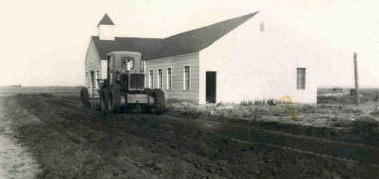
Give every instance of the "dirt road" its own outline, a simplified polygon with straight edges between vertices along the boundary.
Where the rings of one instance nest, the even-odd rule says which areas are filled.
[[[299,145],[294,141],[285,141],[294,138],[282,138],[278,135],[264,135],[247,126],[242,128],[232,123],[222,123],[194,120],[184,117],[166,115],[138,114],[123,114],[105,115],[100,112],[91,111],[82,109],[78,99],[73,97],[59,97],[48,95],[20,95],[6,99],[5,103],[7,116],[15,125],[15,131],[21,144],[29,149],[39,164],[42,172],[37,175],[38,178],[348,178],[370,178],[378,175],[378,168],[364,162],[343,161],[296,150],[288,150],[288,148],[260,144],[256,142],[242,142],[231,138],[242,138],[247,131],[250,141],[273,142],[283,144],[292,143]],[[302,137],[303,142],[308,142],[312,139]]]
[[[7,114],[5,110],[5,106],[4,97],[0,97],[0,179],[15,178],[13,179],[34,178],[39,172],[39,166],[36,162],[34,158],[32,157],[31,153],[27,151],[26,147],[22,146],[19,142],[17,138],[17,134],[13,130],[12,121]]]

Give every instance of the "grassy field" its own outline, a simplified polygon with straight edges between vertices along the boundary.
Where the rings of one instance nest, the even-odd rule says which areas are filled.
[[[17,94],[36,94],[43,93],[56,95],[73,96],[79,96],[80,94],[80,88],[82,87],[69,87],[53,86],[39,87],[35,86],[37,87],[0,87],[0,96],[7,96]]]
[[[343,91],[339,92],[335,92],[331,89],[327,88],[322,88],[318,89],[318,103],[321,104],[343,104],[347,105],[351,104],[355,104],[354,96],[351,91],[352,89],[344,88],[340,89]],[[379,92],[377,88],[364,88],[359,90],[360,98],[361,103],[364,104],[370,103],[375,102],[373,103],[378,103],[378,98]]]

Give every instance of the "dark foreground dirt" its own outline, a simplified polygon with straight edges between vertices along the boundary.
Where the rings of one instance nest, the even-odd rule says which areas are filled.
[[[12,126],[14,124],[11,118],[5,114],[5,107],[3,98],[0,97],[0,179],[18,179],[33,178],[39,171],[39,167],[36,161],[28,150],[25,146],[20,145],[17,134],[14,131]]]
[[[137,114],[123,114],[105,115],[100,112],[82,109],[78,99],[74,97],[60,97],[49,95],[18,95],[7,99],[6,104],[8,116],[14,121],[19,140],[23,145],[29,148],[39,164],[42,171],[37,178],[374,178],[379,175],[378,161],[372,159],[378,158],[377,148],[368,146],[361,146],[289,134],[262,131],[254,126],[240,121],[223,122],[211,121],[204,121],[169,115]]]

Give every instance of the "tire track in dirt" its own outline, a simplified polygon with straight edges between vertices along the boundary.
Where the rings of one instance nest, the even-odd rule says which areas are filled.
[[[52,166],[44,166],[45,172],[38,178],[49,178],[58,176],[63,177],[96,178],[160,178],[127,160],[118,158],[116,161],[113,156],[109,156],[102,154],[103,150],[98,150],[99,146],[98,141],[106,137],[106,135],[98,131],[93,130],[80,124],[72,125],[70,121],[64,119],[58,116],[54,110],[44,111],[46,116],[42,118],[37,118],[22,107],[18,106],[15,101],[12,100],[7,103],[13,107],[18,109],[18,114],[12,114],[16,117],[21,114],[25,118],[32,118],[39,121],[40,129],[47,129],[42,136],[47,135],[45,142],[54,140],[54,143],[45,144],[46,150],[50,149],[50,151],[41,151],[41,148],[36,148],[37,152],[53,153],[54,157],[59,158],[67,155],[74,155],[74,157],[67,157],[69,159],[61,163],[73,163],[73,166],[64,166],[64,172],[57,172],[58,168],[53,169]],[[62,146],[62,145],[54,147],[51,145],[55,145],[60,142],[66,146]],[[39,155],[45,160],[51,160]],[[71,170],[69,173],[67,168]]]
[[[267,147],[299,153],[299,154],[310,155],[321,158],[329,159],[341,162],[347,162],[357,164],[361,162],[350,158],[345,158],[332,155],[324,154],[298,148],[294,147],[291,147],[287,145],[278,145],[268,142],[258,142],[242,140],[234,138],[230,138],[232,141],[241,143],[258,145],[262,145]],[[325,139],[309,136],[302,135],[283,132],[264,129],[262,128],[254,127],[250,126],[251,130],[258,131],[270,135],[281,135],[296,139],[315,141],[331,144],[335,144],[343,146],[352,147],[364,148],[369,149],[378,152],[379,148],[362,144],[357,144],[344,142],[336,141]],[[208,125],[209,121],[207,122],[203,122],[205,128],[209,128],[211,130],[217,130],[218,123],[213,121],[212,125]],[[176,116],[164,115],[160,116],[175,118],[179,120],[182,119]],[[368,164],[374,167],[379,168],[379,165],[375,164]]]
[[[143,137],[134,135],[130,133],[132,131],[124,131],[123,128],[111,128],[106,127],[107,121],[88,121],[85,116],[88,112],[83,111],[83,109],[73,110],[78,108],[78,106],[65,101],[63,104],[51,99],[49,96],[33,96],[33,102],[30,101],[33,107],[28,107],[27,99],[31,96],[25,96],[23,106],[27,108],[30,113],[36,113],[42,121],[53,126],[62,126],[57,131],[64,133],[73,133],[65,136],[75,141],[87,141],[86,146],[98,153],[105,155],[104,159],[105,163],[119,163],[121,167],[115,166],[123,171],[125,167],[122,161],[127,161],[151,174],[151,176],[156,176],[166,178],[218,178],[223,179],[225,177],[203,170],[197,170],[188,160],[183,160],[177,152],[171,150],[167,144],[157,141],[152,141]],[[155,115],[140,115],[143,118],[158,117]],[[102,113],[93,111],[95,116],[102,115]],[[115,146],[115,143],[120,143],[120,146]],[[114,153],[118,156],[109,155]],[[168,117],[166,116],[159,116],[162,118]],[[46,111],[41,111],[41,109],[46,109]],[[41,105],[36,108],[36,105]],[[159,146],[158,148],[152,146]],[[141,178],[142,176],[137,177]]]
[[[162,139],[167,141],[161,141],[157,138],[146,136],[143,131],[138,131],[139,130],[149,130],[149,128],[135,126],[135,129],[121,125],[126,125],[130,124],[139,123],[139,120],[147,120],[145,119],[153,116],[145,115],[137,116],[129,122],[123,122],[120,118],[126,119],[126,116],[133,118],[133,115],[113,115],[110,117],[112,121],[92,121],[92,118],[83,121],[80,118],[88,114],[92,114],[97,112],[85,112],[81,109],[69,111],[76,108],[79,106],[71,105],[70,103],[60,104],[58,99],[52,98],[39,97],[36,100],[47,104],[46,108],[55,109],[51,111],[42,111],[46,113],[47,117],[43,119],[45,119],[49,124],[52,120],[48,118],[54,118],[55,122],[52,123],[59,123],[61,129],[65,134],[65,130],[72,131],[74,135],[73,134],[70,140],[78,140],[80,144],[81,140],[75,139],[75,135],[83,137],[85,142],[93,151],[94,149],[100,152],[111,153],[113,152],[112,149],[106,148],[110,145],[106,145],[108,141],[111,146],[121,140],[125,141],[129,140],[122,139],[134,134],[133,130],[136,130],[138,136],[141,136],[154,143],[147,145],[141,145],[145,147],[151,145],[152,147],[158,145],[171,145],[174,140],[167,138]],[[314,157],[308,157],[309,153],[302,152],[297,149],[292,150],[287,147],[288,148],[281,146],[277,147],[273,147],[279,149],[282,153],[289,154],[298,153],[303,155],[297,155],[291,158],[296,160],[293,162],[299,162],[306,163],[302,160],[297,159],[307,156],[307,160],[310,159],[313,161],[324,160],[324,162],[316,162],[322,164],[327,166],[331,166],[335,165],[342,166],[340,170],[346,171],[344,163],[340,161],[336,162],[331,162],[328,160],[331,158],[324,157],[320,157],[320,155],[311,155]],[[172,124],[172,123],[165,122],[163,118],[168,116],[161,116],[162,118],[158,117],[154,117],[151,124],[154,124],[153,120],[156,119],[159,121],[158,128],[162,128],[159,130],[151,129],[154,131],[145,131],[147,132],[151,132],[151,134],[159,134],[160,130],[176,128],[175,126],[168,126]],[[127,157],[122,159],[120,164],[122,164],[122,160],[133,161],[132,163],[136,165],[146,166],[146,160],[149,156],[148,152],[145,157],[135,151],[141,158],[141,161],[134,159],[134,160]],[[100,134],[98,132],[108,134],[102,137],[95,137],[87,136],[87,134]],[[267,160],[269,163],[268,165],[265,158],[264,161],[266,165],[271,166],[270,162],[272,162],[272,156]],[[239,174],[235,175],[236,176],[255,176],[249,172],[248,174]],[[250,145],[241,149],[245,150],[251,147],[256,149],[257,145]],[[258,153],[258,156],[249,152],[247,156],[251,155],[254,158],[258,157],[263,155]],[[276,151],[272,151],[274,156],[285,157],[280,154],[278,155]],[[175,145],[173,149],[182,152],[182,148],[178,148],[177,149]],[[112,162],[112,156],[108,156],[110,160],[105,162]],[[179,140],[185,139],[186,136],[180,136]],[[240,154],[236,154],[237,157],[232,160],[236,159],[238,160]],[[172,138],[176,138],[175,133],[172,133]],[[239,167],[245,167],[237,163],[235,164]],[[223,165],[232,168],[235,166],[229,165]],[[170,131],[162,131],[166,134],[170,133]],[[147,152],[143,148],[140,153]],[[347,172],[354,175],[358,174],[353,172]],[[357,167],[361,167],[355,164],[351,166]],[[167,152],[162,152],[161,155],[167,154]],[[165,156],[160,156],[160,159],[167,157]],[[179,158],[186,160],[185,156]],[[180,124],[179,128],[186,124]],[[124,156],[124,153],[120,153],[120,156]],[[228,171],[228,168],[224,168],[223,170]],[[41,112],[41,111],[38,111],[39,117]],[[178,122],[183,120],[178,118]],[[245,160],[247,159],[241,158],[239,160]],[[300,166],[295,163],[294,167],[295,166]],[[213,178],[218,175],[212,175]],[[120,120],[119,122],[112,120]],[[110,122],[111,126],[107,126]],[[126,130],[128,129],[133,129],[130,131]],[[145,142],[145,140],[141,140],[141,142]],[[183,143],[179,143],[176,145],[180,145]],[[199,168],[203,168],[200,164]],[[215,128],[216,132],[219,129]],[[260,170],[257,170],[258,175]],[[215,160],[211,162],[218,162]],[[241,170],[236,169],[237,172]],[[187,150],[192,152],[191,149]],[[228,178],[235,176],[232,175]],[[168,125],[167,129],[165,125]],[[276,135],[282,135],[281,133]],[[113,133],[116,136],[112,136]],[[102,146],[96,146],[97,144]],[[253,149],[252,149],[252,151],[257,151]],[[120,162],[117,159],[116,162]],[[238,163],[239,161],[233,161]],[[333,164],[327,164],[330,162]],[[201,165],[207,164],[207,162]],[[71,136],[69,135],[63,135],[66,136]],[[55,124],[51,125],[56,126]],[[125,145],[120,146],[124,147]],[[261,149],[257,150],[261,151]],[[251,164],[250,162],[247,164]],[[181,130],[181,128],[178,129]],[[359,170],[362,171],[362,169]],[[362,173],[359,174],[362,175]]]
[[[343,162],[348,162],[356,164],[358,164],[361,162],[356,160],[345,158],[340,157],[324,154],[318,153],[306,150],[303,150],[296,148],[280,145],[270,144],[271,143],[256,142],[248,141],[232,138],[230,139],[233,141],[239,143],[249,144],[258,145],[262,145],[267,147],[276,148],[283,150],[291,151],[307,155],[311,155],[322,158],[330,159]],[[379,165],[375,164],[368,164],[371,166],[375,167],[379,169]]]
[[[115,148],[118,156],[116,160],[113,156],[107,156],[105,161],[112,163],[119,163],[120,169],[125,168],[124,160],[146,171],[150,176],[149,178],[159,177],[168,178],[187,178],[186,175],[192,175],[188,178],[206,178],[212,174],[202,171],[193,172],[193,165],[180,160],[184,160],[165,153],[156,153],[147,147],[146,145],[153,145],[164,146],[164,143],[156,141],[153,142],[141,137],[130,134],[130,131],[124,131],[123,128],[115,128],[111,129],[101,125],[101,123],[81,119],[83,114],[66,114],[66,109],[70,110],[72,108],[78,106],[68,103],[61,105],[60,103],[56,103],[52,101],[55,105],[59,105],[59,110],[51,110],[49,111],[55,119],[59,120],[62,127],[63,133],[65,130],[70,131],[77,135],[71,135],[75,141],[75,136],[87,141],[91,141],[86,144],[101,153],[113,153]],[[113,146],[113,142],[110,141],[114,141],[124,147],[123,151],[117,150],[121,146]],[[156,115],[135,115],[143,118],[156,117]],[[224,177],[213,174],[212,177],[223,179]],[[46,103],[49,103],[48,98],[42,97],[42,100],[47,100]],[[133,140],[134,144],[129,145],[129,140]],[[142,145],[132,146],[136,143],[143,143]],[[170,116],[161,115],[160,118],[165,118]],[[102,137],[90,137],[98,135],[101,133]],[[141,172],[139,178],[143,178],[144,174]],[[110,144],[99,147],[99,144],[105,144]],[[99,115],[105,115],[100,112],[94,112],[95,113],[99,113]],[[188,171],[181,171],[183,167]],[[45,121],[49,123],[52,121],[47,120]],[[133,114],[132,117],[136,117]],[[94,134],[92,135],[86,135],[88,134]],[[188,172],[191,174],[185,174]],[[133,156],[130,155],[131,152]]]
[[[241,138],[230,136],[233,140],[244,142],[249,142],[258,144],[264,144],[268,146],[279,146],[283,149],[287,148],[294,151],[302,151],[307,153],[311,153],[317,156],[329,156],[326,158],[333,158],[337,159],[354,161],[359,162],[366,162],[373,166],[378,167],[379,155],[377,155],[379,152],[379,148],[377,147],[361,144],[344,142],[331,140],[309,136],[294,134],[278,131],[263,129],[259,127],[253,126],[248,126],[248,133],[257,135],[269,140],[263,142],[261,139],[246,140]],[[365,154],[371,157],[365,158],[361,158],[355,153],[360,153]],[[325,146],[319,148],[311,148],[317,146],[317,144],[321,144]],[[305,145],[301,145],[301,141],[310,144],[309,146]]]

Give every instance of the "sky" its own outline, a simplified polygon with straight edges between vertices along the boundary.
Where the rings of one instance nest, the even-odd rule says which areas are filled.
[[[276,27],[282,27],[291,33],[291,28],[298,28],[323,42],[325,49],[341,52],[334,55],[333,68],[329,66],[324,68],[331,68],[331,74],[321,82],[320,86],[336,86],[349,87],[353,86],[352,77],[352,52],[358,52],[358,59],[360,86],[365,87],[379,87],[379,1],[375,0],[270,0],[240,0],[236,1],[224,0],[156,0],[66,0],[62,1],[42,0],[27,1],[23,0],[0,0],[0,54],[0,86],[7,85],[21,84],[25,86],[75,86],[84,84],[84,64],[85,54],[91,35],[97,35],[96,25],[106,12],[116,24],[116,36],[163,38],[178,33],[214,23],[219,21],[257,11],[261,13],[270,14],[271,18],[265,24],[276,23]]]

